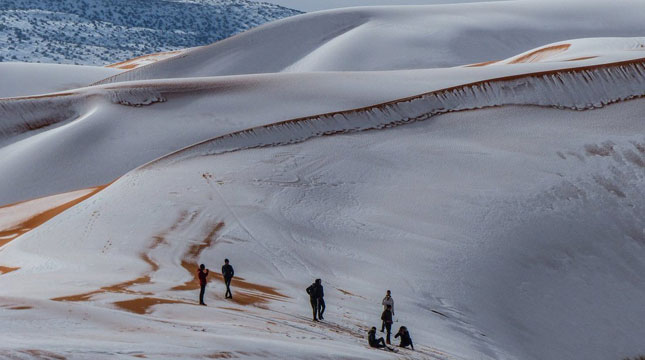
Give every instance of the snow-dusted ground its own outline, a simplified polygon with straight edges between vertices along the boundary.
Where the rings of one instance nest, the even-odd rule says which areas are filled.
[[[645,243],[645,121],[645,52],[637,20],[644,7],[636,2],[513,2],[409,8],[368,8],[316,13],[277,22],[225,41],[137,68],[97,85],[39,96],[0,100],[0,204],[5,204],[60,193],[64,194],[0,208],[0,240],[14,236],[16,229],[35,217],[52,219],[0,247],[0,356],[20,358],[187,358],[618,359],[644,353]],[[381,299],[386,289],[392,289],[396,313],[394,328],[409,327],[417,349],[390,353],[366,347],[366,329],[380,324]],[[203,262],[216,272],[228,256],[241,279],[233,283],[234,301],[224,300],[221,279],[211,278],[204,307],[197,306],[196,265]],[[465,14],[474,25],[490,21],[487,30],[469,34],[480,48],[450,42],[449,69],[434,63],[401,63],[400,48],[417,60],[470,29],[459,17]],[[340,57],[336,67],[325,68],[326,61],[345,53],[340,43],[364,46],[380,36],[378,67]],[[327,308],[325,323],[312,324],[305,288],[318,276],[324,280]],[[412,51],[426,35],[422,24],[441,12],[452,30],[433,34],[432,41]],[[352,36],[330,37],[326,29],[356,26],[356,16],[368,19]],[[485,41],[496,38],[516,51],[510,53]],[[66,204],[79,203],[54,217]],[[495,63],[460,66],[490,59]],[[107,184],[105,188],[71,191]],[[461,51],[476,53],[470,60]],[[51,91],[55,78],[42,91]]]
[[[2,80],[2,86],[0,86],[0,98],[16,97],[62,91],[86,86],[90,84],[110,76],[115,75],[124,70],[102,67],[50,64],[22,63],[14,62],[0,62],[0,77]]]

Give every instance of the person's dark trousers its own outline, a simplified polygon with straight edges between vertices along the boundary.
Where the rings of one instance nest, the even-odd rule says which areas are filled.
[[[228,298],[232,298],[232,294],[230,288],[230,286],[232,278],[225,278],[226,292],[225,297]]]
[[[318,318],[321,320],[323,320],[323,314],[326,308],[325,303],[323,298],[319,298],[318,301]]]
[[[385,326],[385,321],[382,321],[382,326],[380,332],[384,332]]]
[[[391,330],[392,323],[387,322],[386,324],[385,322],[385,327],[387,332],[386,335],[386,343],[389,344],[390,344],[390,340]]]
[[[313,313],[313,320],[317,320],[317,310],[318,304],[316,299],[311,298],[310,301]]]
[[[384,340],[381,336],[381,338],[377,339],[375,348],[381,348],[386,347],[386,345]]]
[[[200,291],[200,304],[204,304],[204,300],[205,288],[206,285],[200,285],[201,290]]]

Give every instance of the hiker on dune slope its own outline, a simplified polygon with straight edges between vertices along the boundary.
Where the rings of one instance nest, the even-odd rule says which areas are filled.
[[[204,300],[205,289],[207,282],[207,277],[209,273],[209,270],[205,268],[205,264],[201,264],[197,272],[198,277],[200,282],[200,293],[199,297],[200,305],[205,305]]]

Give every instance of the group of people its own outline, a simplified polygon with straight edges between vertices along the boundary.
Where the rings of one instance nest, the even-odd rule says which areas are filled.
[[[382,304],[384,308],[381,318],[382,321],[381,332],[387,331],[385,340],[383,337],[376,339],[376,327],[372,327],[368,332],[368,342],[371,347],[378,348],[383,348],[394,349],[387,346],[391,344],[391,330],[393,322],[394,312],[394,301],[391,295],[391,291],[387,290],[386,295],[383,299]],[[312,309],[313,317],[313,321],[317,322],[324,319],[323,314],[325,310],[324,292],[321,279],[316,279],[314,283],[305,289],[310,297],[310,302]],[[413,351],[415,349],[408,331],[405,326],[401,326],[394,338],[400,338],[400,347],[406,347],[410,346]]]
[[[229,262],[229,259],[224,259],[225,263],[222,267],[221,271],[226,287],[225,299],[232,299],[232,293],[230,287],[231,282],[234,276],[234,270],[232,266]],[[206,306],[204,299],[205,289],[207,282],[207,278],[209,274],[209,269],[206,268],[204,264],[200,264],[197,274],[200,284],[200,290],[199,301],[200,305]]]
[[[381,332],[386,331],[386,339],[380,338],[376,339],[376,327],[372,327],[368,332],[368,342],[371,347],[378,348],[387,348],[392,351],[393,348],[386,346],[391,344],[391,330],[393,322],[394,312],[394,301],[391,295],[391,291],[387,289],[386,296],[382,299],[382,304],[384,309],[381,316],[382,323],[381,328]],[[310,302],[312,309],[313,317],[313,321],[317,322],[324,319],[323,315],[325,311],[324,291],[321,279],[316,279],[306,290],[310,297]],[[225,259],[221,271],[226,287],[225,298],[232,299],[232,293],[230,287],[231,282],[234,276],[234,270],[228,259]],[[199,304],[206,306],[204,299],[205,289],[209,270],[202,263],[197,270],[197,276],[199,279],[200,287]],[[405,347],[410,346],[413,351],[415,349],[408,331],[405,326],[401,326],[394,338],[400,338],[400,347]]]
[[[393,323],[394,311],[394,301],[391,295],[391,291],[387,290],[384,299],[383,297],[382,304],[384,309],[381,316],[382,323],[380,332],[386,331],[386,338],[384,341],[383,336],[376,340],[376,327],[372,327],[368,332],[368,342],[371,347],[393,349],[386,346],[391,344],[391,328]],[[399,347],[405,347],[410,346],[413,351],[415,349],[408,331],[405,326],[401,326],[394,338],[401,338],[400,341]]]

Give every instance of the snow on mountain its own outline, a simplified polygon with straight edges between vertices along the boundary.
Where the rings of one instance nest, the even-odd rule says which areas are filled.
[[[639,275],[645,272],[645,121],[645,54],[635,23],[644,5],[634,2],[513,2],[404,8],[361,8],[309,14],[268,24],[232,38],[145,65],[146,57],[131,62],[136,68],[94,86],[0,100],[0,205],[0,260],[0,355],[12,358],[209,358],[280,359],[619,359],[644,353],[645,284]],[[416,350],[402,349],[396,354],[367,347],[366,329],[380,325],[381,299],[388,288],[395,298],[395,327],[409,327]],[[425,55],[451,48],[474,56],[447,55],[449,68],[401,59],[401,49],[409,50],[409,58],[424,59],[412,44],[427,35],[420,19],[444,12],[445,32],[434,33],[435,47],[425,43]],[[323,278],[327,305],[324,322],[312,323],[306,287],[316,278]],[[196,266],[204,262],[212,271],[204,308],[197,305]],[[229,257],[238,277],[233,283],[234,300],[226,300],[218,268]],[[353,44],[367,50],[378,34],[379,67],[345,53]],[[487,21],[487,30],[470,33],[471,42],[450,41]],[[60,80],[51,76],[42,87],[50,89]]]
[[[208,44],[273,20],[294,15],[301,12],[272,4],[243,0],[196,1],[185,2],[164,0],[111,0],[107,1],[85,0],[2,0],[0,4],[0,42],[5,44],[0,50],[0,61],[50,62],[76,64],[101,65],[146,54],[180,49]]]

